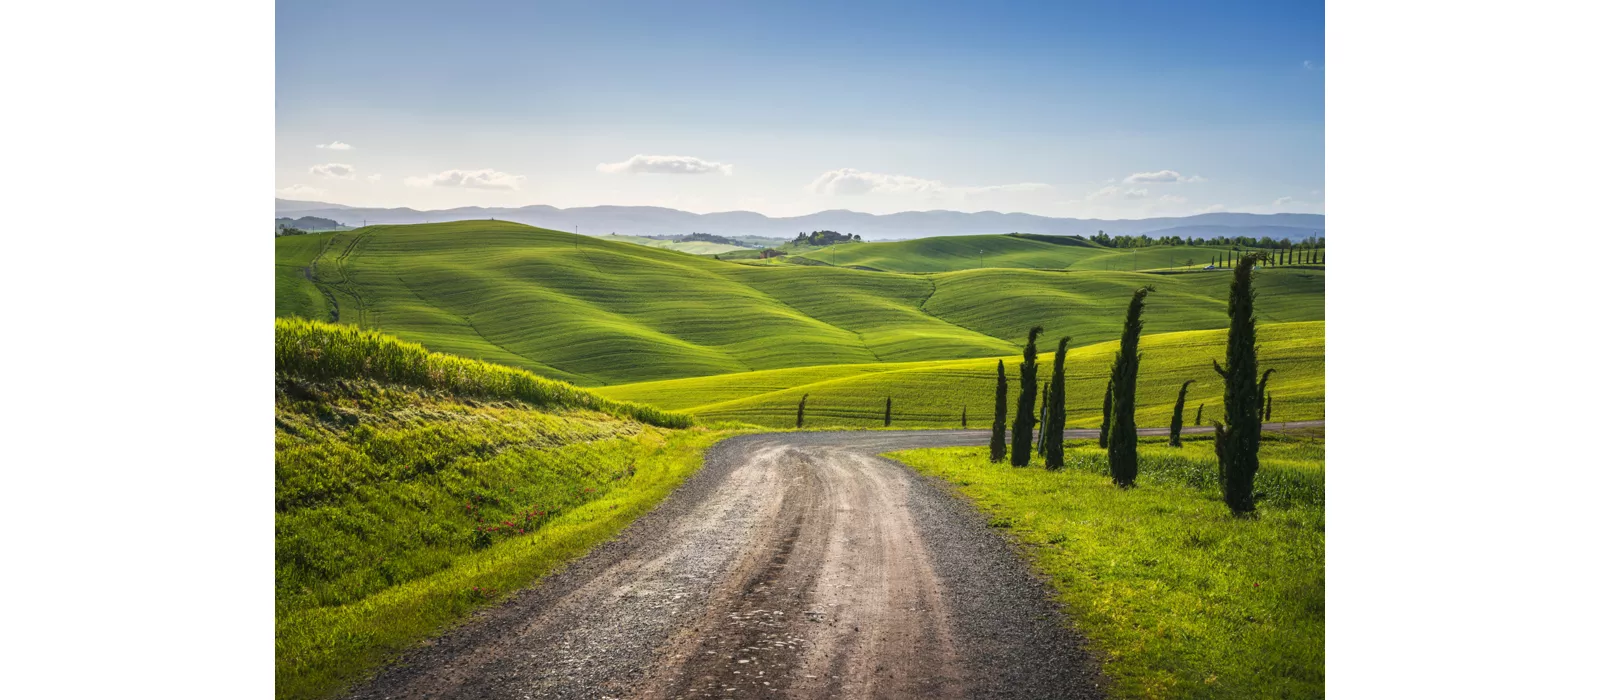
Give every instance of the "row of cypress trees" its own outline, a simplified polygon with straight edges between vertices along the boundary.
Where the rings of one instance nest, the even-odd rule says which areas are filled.
[[[1213,366],[1224,381],[1224,414],[1222,422],[1213,421],[1221,485],[1225,502],[1237,516],[1255,510],[1253,481],[1259,468],[1258,454],[1262,422],[1270,416],[1270,399],[1265,391],[1272,368],[1257,376],[1253,273],[1263,255],[1248,252],[1239,259],[1230,286],[1228,340],[1224,365],[1213,359]],[[1134,291],[1126,313],[1121,342],[1110,371],[1103,404],[1100,445],[1107,450],[1112,478],[1122,488],[1134,487],[1138,474],[1137,431],[1134,415],[1145,297],[1155,289],[1147,286]],[[1065,394],[1064,365],[1070,337],[1060,338],[1051,374],[1037,418],[1041,428],[1037,445],[1032,441],[1038,392],[1037,340],[1044,328],[1037,326],[1030,329],[1020,368],[1020,391],[1011,428],[1010,461],[1013,467],[1027,466],[1034,452],[1044,456],[1046,469],[1060,469],[1064,463]],[[998,463],[1006,457],[1007,384],[1004,360],[997,362],[994,420],[990,440],[990,462]],[[1194,380],[1182,384],[1171,418],[1169,444],[1180,447],[1187,390]],[[1195,424],[1200,424],[1205,404],[1196,411]]]

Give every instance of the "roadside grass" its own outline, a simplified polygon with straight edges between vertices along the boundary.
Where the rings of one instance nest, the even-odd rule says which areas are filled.
[[[275,404],[275,580],[277,697],[314,698],[335,694],[422,639],[436,634],[471,611],[524,586],[617,533],[698,470],[705,448],[740,427],[675,429],[648,424],[685,425],[661,411],[604,400],[572,387],[480,362],[443,357],[370,331],[280,319]]]
[[[989,269],[920,274],[855,270],[826,265],[744,264],[504,222],[468,221],[404,226],[373,226],[328,235],[328,251],[314,263],[316,283],[291,274],[304,257],[304,242],[278,242],[280,316],[321,317],[309,289],[330,293],[338,305],[340,321],[385,331],[434,350],[530,370],[541,375],[589,386],[821,365],[991,357],[1018,353],[1027,328],[1037,322],[1086,344],[1116,338],[1127,295],[1143,284],[1156,284],[1149,313],[1152,332],[1226,327],[1227,273],[1163,275],[1072,268],[1069,272],[1026,269]],[[1258,313],[1263,322],[1314,321],[1323,319],[1323,271],[1263,269]],[[1106,251],[1003,236],[1043,255],[1059,250]]]
[[[734,420],[776,428],[793,427],[796,407],[802,395],[807,395],[807,427],[816,429],[881,427],[884,396],[894,396],[894,428],[959,428],[962,406],[967,407],[969,428],[985,428],[992,422],[995,358],[973,360],[835,365],[742,373],[595,388],[599,395],[689,412],[702,420]],[[1204,330],[1145,335],[1137,396],[1136,420],[1144,427],[1168,426],[1179,385],[1194,378],[1186,404],[1185,426],[1194,423],[1194,412],[1204,403],[1207,418],[1220,418],[1222,385],[1210,362],[1225,355],[1226,330]],[[1324,418],[1324,322],[1262,324],[1259,329],[1261,366],[1277,369],[1268,386],[1274,398],[1273,421],[1315,420]],[[1070,348],[1066,364],[1067,384],[1066,409],[1069,427],[1096,427],[1101,422],[1104,385],[1116,344],[1111,341]],[[1007,357],[1008,373],[1015,397],[1018,357]],[[1043,353],[1039,362],[1048,363],[1054,353]]]
[[[1110,480],[1104,451],[1084,440],[1068,444],[1066,468],[1056,472],[989,464],[986,448],[951,448],[902,451],[886,455],[948,482],[1022,542],[1034,565],[1051,581],[1074,621],[1100,655],[1115,696],[1129,698],[1307,698],[1324,696],[1324,570],[1323,443],[1320,431],[1264,437],[1258,489],[1266,493],[1255,517],[1233,518],[1217,493],[1215,459],[1210,440],[1186,440],[1183,448],[1167,448],[1164,439],[1141,439],[1139,486],[1120,490]]]

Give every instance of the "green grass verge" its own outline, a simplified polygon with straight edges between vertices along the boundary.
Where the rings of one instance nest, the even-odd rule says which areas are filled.
[[[1115,696],[1130,698],[1311,698],[1324,696],[1324,570],[1323,443],[1318,436],[1268,437],[1263,443],[1260,487],[1266,494],[1256,518],[1233,518],[1215,490],[1215,460],[1209,440],[1190,441],[1175,450],[1162,441],[1141,441],[1139,487],[1123,491],[1111,483],[1103,449],[1081,443],[1069,445],[1067,468],[1056,472],[989,464],[986,447],[903,451],[887,455],[950,483],[1025,545],[1033,564],[1052,582],[1074,621],[1100,654]]]
[[[321,318],[312,289],[335,300],[341,322],[382,330],[434,350],[529,370],[540,375],[591,386],[819,365],[971,358],[1014,354],[1034,322],[1089,343],[1116,338],[1129,293],[1143,284],[1156,284],[1147,315],[1152,332],[1226,327],[1227,272],[1161,275],[1073,268],[1073,272],[991,268],[930,274],[858,271],[824,265],[744,264],[503,222],[468,221],[407,226],[374,226],[329,235],[326,252],[306,266],[306,241],[278,240],[280,316]],[[1323,271],[1263,269],[1258,314],[1263,322],[1314,321],[1323,319]],[[1013,239],[1040,250],[1106,251]]]
[[[276,667],[279,698],[321,698],[346,687],[401,651],[506,592],[519,588],[619,531],[699,468],[703,450],[730,431],[693,429],[687,415],[612,400],[520,370],[435,353],[372,331],[298,319],[278,319],[276,329]]]
[[[958,428],[963,405],[967,408],[970,427],[983,428],[992,423],[995,359],[837,365],[752,372],[595,388],[603,396],[688,412],[703,420],[733,420],[775,428],[793,427],[796,407],[802,395],[807,395],[807,428],[857,428],[881,426],[884,397],[893,395],[896,428]],[[1207,417],[1220,418],[1222,385],[1210,362],[1225,358],[1226,330],[1205,330],[1145,335],[1140,347],[1143,354],[1136,397],[1136,420],[1145,427],[1167,426],[1180,384],[1194,378],[1187,398],[1185,424],[1193,424],[1195,411],[1204,403]],[[1324,322],[1264,324],[1258,328],[1262,367],[1277,369],[1269,382],[1275,421],[1324,419]],[[1116,342],[1069,348],[1066,364],[1068,426],[1095,427],[1101,422],[1103,393]],[[1019,357],[1007,357],[1006,362],[1012,397],[1017,396]],[[1041,353],[1040,367],[1049,368],[1054,352]],[[1053,348],[1053,329],[1047,329],[1046,338]]]
[[[484,401],[366,381],[307,382],[280,377],[277,405],[276,626],[277,690],[279,698],[314,698],[336,693],[402,651],[499,596],[522,587],[620,531],[699,468],[704,449],[728,432],[668,430],[590,410],[543,409],[515,400]]]

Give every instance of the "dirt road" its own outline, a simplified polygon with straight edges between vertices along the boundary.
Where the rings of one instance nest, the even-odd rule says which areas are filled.
[[[706,466],[663,503],[616,538],[525,592],[414,652],[351,695],[360,698],[1100,698],[1096,665],[1067,626],[1047,589],[984,518],[933,481],[876,454],[896,449],[987,444],[987,431],[874,431],[751,435],[728,439],[707,452]],[[1090,437],[1095,431],[1069,431],[1069,437]]]

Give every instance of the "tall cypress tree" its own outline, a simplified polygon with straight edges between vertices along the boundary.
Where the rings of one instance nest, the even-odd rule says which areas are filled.
[[[1214,368],[1224,381],[1224,422],[1214,422],[1215,448],[1219,461],[1219,474],[1224,500],[1236,516],[1254,511],[1254,479],[1259,467],[1258,455],[1264,395],[1268,378],[1274,370],[1268,369],[1257,381],[1256,331],[1253,307],[1255,296],[1250,266],[1241,266],[1235,273],[1231,284],[1229,306],[1230,323],[1226,353],[1226,366],[1213,361]]]
[[[1018,399],[1016,415],[1012,430],[1011,451],[1011,464],[1015,467],[1027,466],[1030,461],[1032,449],[1034,406],[1037,395],[1037,351],[1036,344],[1037,336],[1043,331],[1042,327],[1036,326],[1029,331],[1027,344],[1024,349],[1020,373],[1021,388]]]
[[[1183,425],[1184,407],[1187,389],[1196,380],[1186,380],[1182,385],[1179,392],[1172,417],[1170,429],[1169,446],[1176,447],[1181,447],[1181,433]],[[1197,412],[1196,423],[1198,424],[1199,416]]]
[[[1266,401],[1262,419],[1264,423],[1270,422],[1272,413],[1272,397],[1269,391],[1266,395]]]
[[[1202,425],[1203,412],[1205,405],[1203,403],[1198,406],[1194,424],[1196,426]]]
[[[1004,367],[1003,360],[998,360],[997,365],[997,380],[990,445],[990,463],[999,463],[1006,457],[1006,441],[1005,434],[1008,403],[1007,398],[1007,384]]]
[[[1135,421],[1136,386],[1139,361],[1138,343],[1143,326],[1142,316],[1145,296],[1154,288],[1145,286],[1134,292],[1127,311],[1120,347],[1115,359],[1112,379],[1114,383],[1113,394],[1112,421],[1108,447],[1108,458],[1113,479],[1120,487],[1133,487],[1137,476],[1137,428]]]
[[[1098,444],[1100,448],[1107,448],[1111,421],[1112,403],[1113,399],[1112,395],[1114,379],[1108,378],[1103,401],[1103,409],[1102,420],[1098,440]]]
[[[1049,419],[1042,431],[1047,434],[1044,440],[1046,469],[1055,470],[1062,468],[1064,464],[1064,454],[1063,443],[1065,423],[1065,392],[1064,363],[1068,348],[1070,337],[1063,337],[1059,341],[1048,391],[1049,402]]]
[[[1036,453],[1042,457],[1045,452],[1045,444],[1046,428],[1048,424],[1048,419],[1050,396],[1050,385],[1047,381],[1043,386],[1040,393],[1039,408],[1038,433],[1036,447]]]
[[[804,394],[801,399],[798,406],[796,428],[799,429],[803,428],[806,402],[809,394]]]
[[[884,426],[886,427],[890,426],[891,422],[892,401],[892,397],[886,397],[886,400],[884,414]]]
[[[968,429],[967,408],[964,404],[962,408],[961,419],[961,425],[962,429]]]

